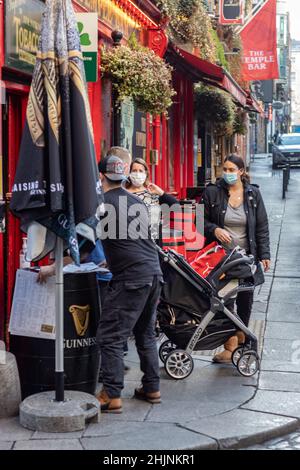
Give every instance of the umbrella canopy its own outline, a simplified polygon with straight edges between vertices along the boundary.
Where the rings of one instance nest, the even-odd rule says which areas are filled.
[[[95,242],[95,229],[98,222],[96,213],[102,203],[101,187],[96,164],[91,117],[85,79],[84,65],[80,48],[80,41],[76,18],[70,0],[47,0],[43,17],[41,35],[28,103],[25,123],[10,207],[13,214],[21,219],[21,229],[26,232],[32,223],[37,222],[65,241],[64,246],[69,248],[70,254],[76,263],[79,263],[78,233]],[[44,248],[43,256],[48,253]]]

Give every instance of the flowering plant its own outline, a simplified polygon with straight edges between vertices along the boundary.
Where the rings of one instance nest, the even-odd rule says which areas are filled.
[[[132,98],[140,111],[158,114],[165,112],[172,104],[172,97],[175,93],[171,85],[172,75],[172,68],[151,50],[133,43],[131,47],[123,45],[108,49],[103,48],[101,54],[101,69],[104,75],[112,80],[112,84],[117,93],[117,99],[119,103],[128,97]]]

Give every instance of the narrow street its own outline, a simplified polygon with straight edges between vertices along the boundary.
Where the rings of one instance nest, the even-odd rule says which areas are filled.
[[[279,448],[298,448],[300,434],[295,433],[300,425],[300,318],[299,295],[300,273],[300,246],[299,242],[300,210],[299,200],[300,188],[300,170],[291,170],[291,177],[286,200],[281,199],[282,171],[271,171],[271,159],[264,155],[258,155],[251,164],[252,182],[260,185],[269,215],[272,251],[272,270],[266,277],[266,282],[256,293],[251,326],[259,337],[262,353],[261,372],[252,378],[242,378],[231,365],[216,365],[211,362],[212,351],[195,356],[195,369],[190,377],[182,381],[175,381],[168,378],[162,367],[161,372],[161,388],[163,401],[161,405],[153,405],[131,399],[135,387],[139,385],[140,375],[138,360],[132,344],[126,362],[129,366],[124,393],[124,411],[122,415],[103,415],[99,424],[89,424],[84,432],[57,434],[32,432],[21,427],[17,418],[0,420],[0,448],[5,449],[148,449],[166,449]]]
[[[263,360],[259,383],[259,388],[254,405],[263,406],[270,412],[277,411],[288,416],[299,416],[300,357],[299,352],[300,343],[299,339],[300,335],[299,282],[300,277],[299,264],[300,259],[299,238],[299,217],[300,213],[299,200],[299,192],[300,172],[297,168],[292,170],[288,193],[285,202],[279,201],[278,197],[271,199],[277,188],[279,197],[282,188],[281,171],[272,172],[270,168],[270,159],[256,159],[252,167],[253,179],[259,183],[265,198],[269,216],[272,242],[273,270],[272,285],[267,314],[267,328],[265,334]],[[300,450],[300,431],[273,439],[257,446],[250,447],[249,449],[266,450]]]

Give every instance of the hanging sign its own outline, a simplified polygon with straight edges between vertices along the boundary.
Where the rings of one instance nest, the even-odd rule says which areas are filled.
[[[128,2],[128,9],[130,9],[131,13],[127,13],[121,6],[120,2],[115,2],[111,0],[77,0],[77,2],[89,11],[97,12],[100,19],[106,26],[112,30],[117,30],[122,31],[124,39],[128,39],[131,33],[138,33],[140,28],[139,21],[134,19],[132,16],[132,13],[134,6],[131,2]]]
[[[241,31],[240,36],[243,46],[243,62],[242,73],[244,81],[278,79],[279,75],[277,55],[277,40],[276,17],[276,0],[268,0],[246,25]]]
[[[45,7],[44,3],[39,0],[14,0],[5,2],[5,65],[12,68],[28,73],[32,73],[35,62],[41,28],[41,21],[42,13]]]
[[[98,77],[98,13],[77,13],[76,15],[78,28],[80,36],[80,41],[81,47],[85,68],[86,78],[87,82],[96,82]]]
[[[220,10],[219,13],[219,23],[223,25],[230,24],[244,24],[244,15],[243,0],[220,0],[219,5]]]

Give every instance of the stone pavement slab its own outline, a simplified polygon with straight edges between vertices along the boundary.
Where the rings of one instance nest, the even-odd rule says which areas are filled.
[[[300,450],[300,435],[299,431],[282,437],[276,438],[264,443],[263,445],[250,447],[245,450],[275,450],[279,451],[284,450]]]
[[[79,440],[80,439],[58,439],[52,438],[54,439],[30,440],[24,441],[20,441],[16,442],[14,446],[14,450],[48,450],[52,451],[57,450],[71,450],[75,451],[79,450],[83,450],[83,448]]]
[[[287,433],[295,430],[299,424],[297,419],[283,417],[271,414],[251,411],[241,409],[237,409],[224,414],[188,423],[185,426],[190,429],[200,433],[202,432],[212,438],[217,440],[219,447],[223,449],[230,448],[237,448],[249,444],[264,442],[267,438],[273,437]]]
[[[274,322],[268,321],[265,332],[265,338],[272,339],[290,340],[291,341],[300,339],[300,323],[286,322],[288,321],[280,322]]]
[[[128,425],[123,422],[115,429],[111,428],[111,435],[103,435],[103,431],[100,423],[96,425],[90,425],[86,433],[98,437],[84,437],[80,440],[85,450],[134,450],[138,449],[145,450],[160,450],[203,449],[216,449],[217,445],[216,441],[206,436],[174,424],[156,423],[133,423],[130,427],[130,432]]]
[[[22,427],[19,423],[19,417],[11,418],[0,419],[0,441],[16,441],[21,440],[30,439],[33,434],[33,432]]]
[[[299,350],[300,346],[300,340],[271,339],[267,338],[264,341],[263,357],[261,363],[261,370],[277,371],[288,372],[300,372],[300,354]]]
[[[13,446],[13,441],[0,441],[0,450],[11,450]]]
[[[70,432],[61,433],[61,432],[56,433],[35,431],[31,438],[32,439],[40,440],[49,439],[53,439],[54,437],[57,439],[66,439],[70,440],[79,439],[83,434],[84,430],[80,431]]]
[[[242,406],[242,409],[246,409],[256,411],[275,414],[288,417],[300,418],[300,393],[291,392],[273,391],[258,390],[254,398],[248,403]]]
[[[282,391],[299,392],[300,390],[300,374],[298,373],[275,372],[265,371],[261,371],[259,381],[259,389],[270,390]]]
[[[268,308],[267,317],[268,321],[275,322],[280,322],[284,321],[289,322],[300,323],[300,302],[296,303],[280,303],[270,302]]]

